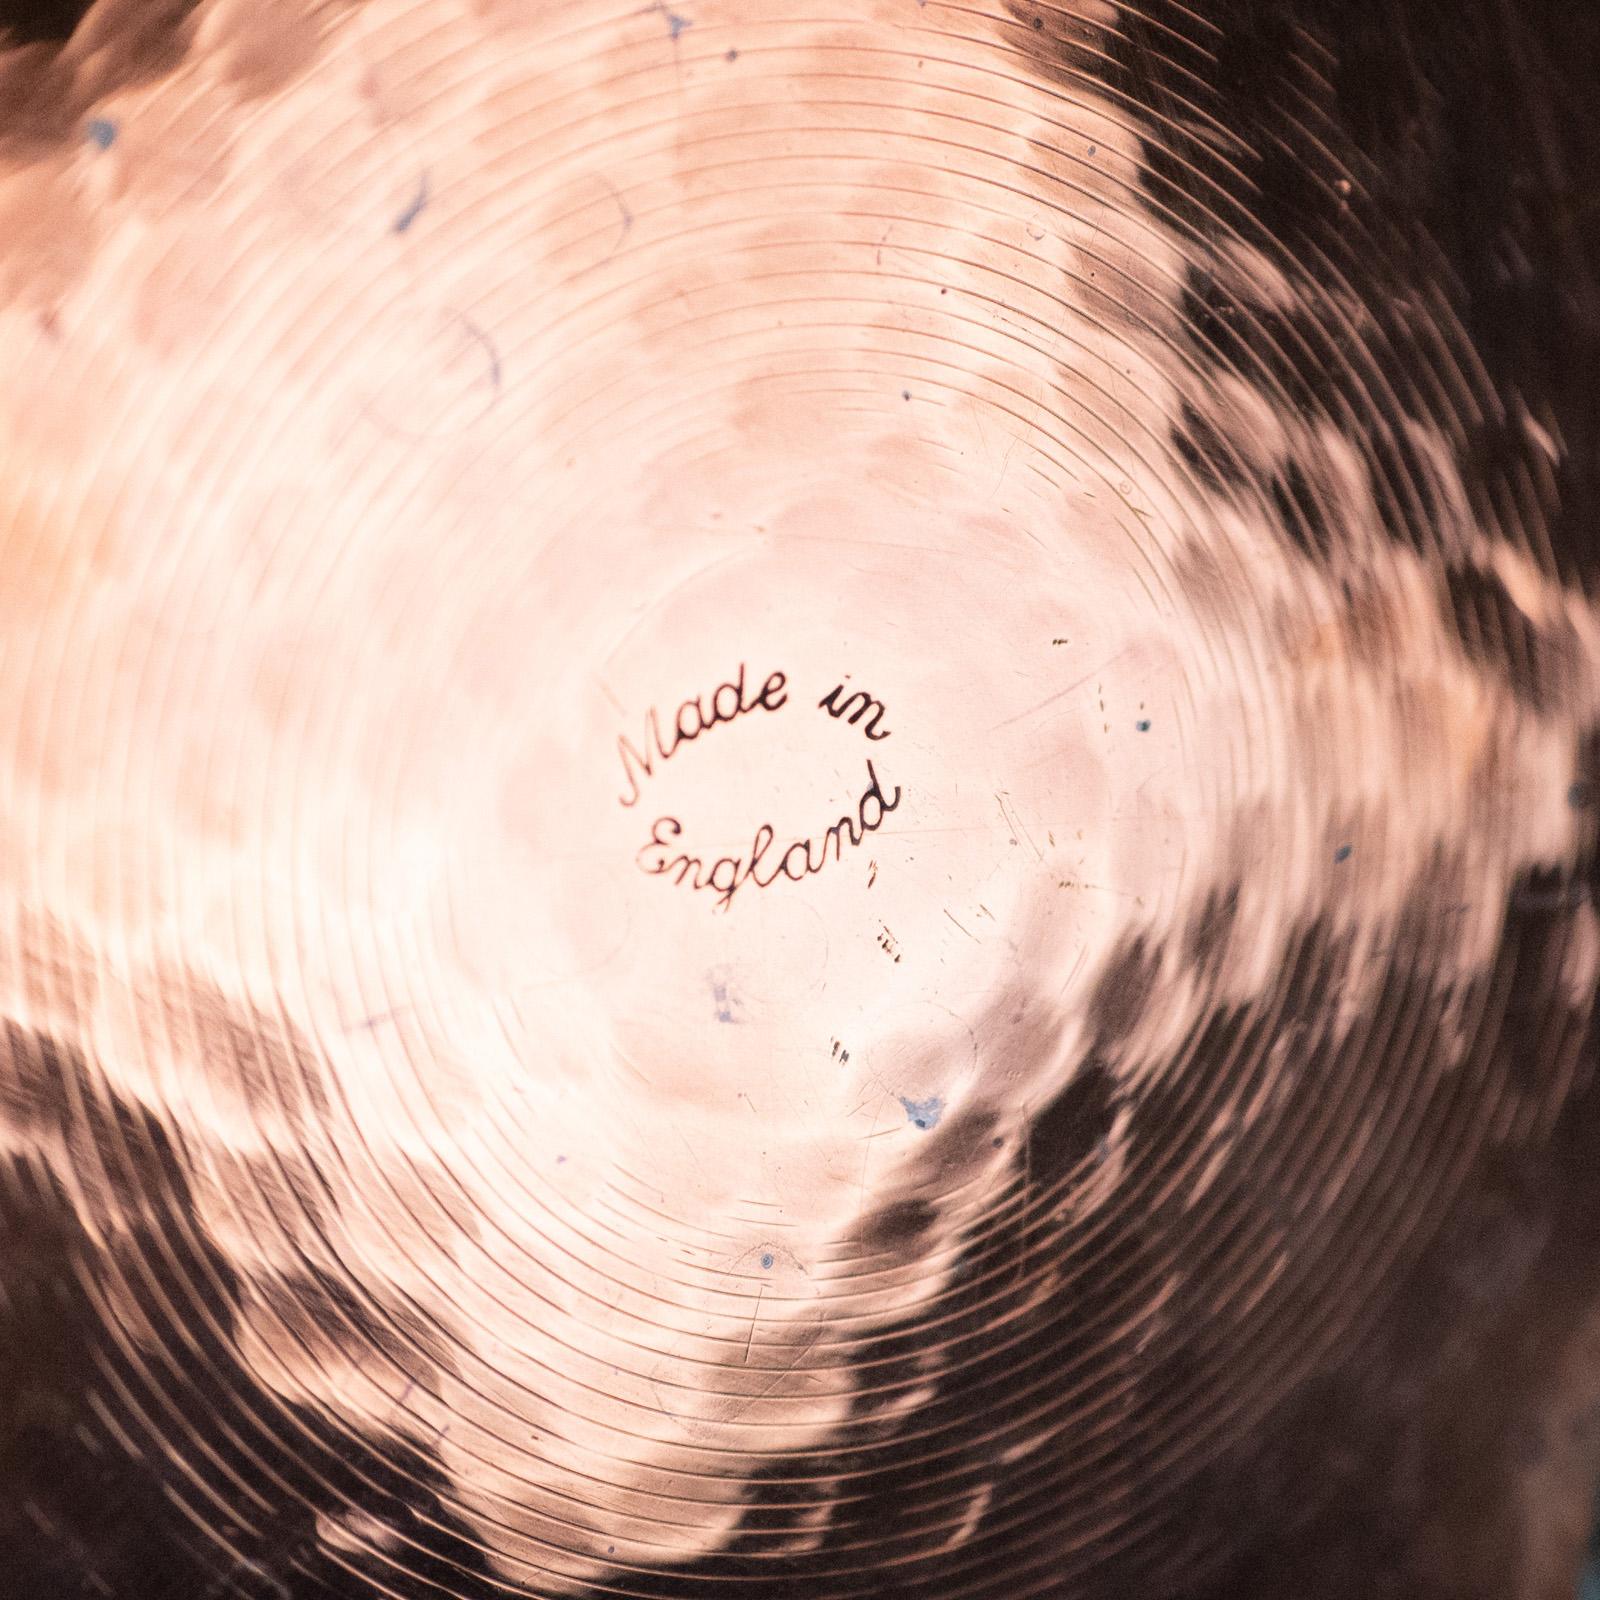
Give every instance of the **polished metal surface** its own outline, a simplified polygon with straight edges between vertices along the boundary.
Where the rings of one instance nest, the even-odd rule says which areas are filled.
[[[23,1595],[929,1597],[1559,1596],[1575,1585],[1598,1456],[1595,824],[1600,742],[1595,470],[1594,23],[1546,8],[875,0],[361,0],[103,4],[0,55],[0,1213],[5,1357],[0,1544]]]

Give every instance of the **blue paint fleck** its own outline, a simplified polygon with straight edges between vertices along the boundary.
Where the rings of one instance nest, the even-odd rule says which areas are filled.
[[[768,1253],[763,1253],[760,1259],[762,1268],[769,1270],[773,1267],[775,1260],[774,1254]]]
[[[1339,846],[1334,853],[1334,862],[1341,863],[1349,859],[1353,852],[1353,847],[1347,844]]]
[[[937,1126],[944,1110],[944,1103],[940,1097],[932,1096],[922,1101],[916,1101],[901,1095],[900,1101],[911,1124],[923,1131],[929,1131]]]
[[[711,981],[711,992],[715,1007],[715,1016],[717,1021],[727,1024],[737,1024],[741,1020],[735,1013],[735,1007],[740,1003],[732,993],[726,981],[713,977]]]
[[[1148,732],[1152,725],[1150,719],[1141,719],[1136,722],[1136,730],[1142,732]]]
[[[670,39],[675,43],[684,31],[693,25],[692,19],[672,11],[665,5],[664,0],[656,0],[651,9],[664,13],[669,31]]]
[[[563,1164],[568,1160],[565,1154],[558,1154],[556,1158],[557,1164]]]
[[[87,137],[102,151],[109,149],[118,137],[118,125],[113,121],[103,118],[95,118],[90,121],[87,128]]]
[[[404,234],[418,218],[429,203],[430,195],[430,188],[428,175],[425,171],[420,177],[416,193],[403,211],[398,216],[393,224],[393,233]]]

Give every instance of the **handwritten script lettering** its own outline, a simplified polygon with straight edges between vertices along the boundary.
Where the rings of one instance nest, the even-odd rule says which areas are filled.
[[[618,749],[629,790],[618,798],[623,807],[633,807],[642,796],[642,779],[654,776],[657,761],[669,762],[681,746],[713,728],[759,709],[774,713],[787,703],[786,676],[782,671],[770,673],[758,694],[747,700],[745,687],[746,667],[742,662],[733,681],[720,684],[711,694],[709,711],[698,696],[684,701],[678,708],[667,739],[663,738],[658,709],[652,708],[648,714],[642,751],[627,736],[619,736]]]
[[[841,704],[840,697],[845,692],[842,682],[819,701],[817,705],[835,719],[845,718],[853,726],[868,717],[863,731],[868,740],[879,741],[890,738],[892,730],[876,731],[887,709],[882,702],[860,690],[853,691]]]
[[[677,847],[684,828],[677,818],[666,815],[655,820],[649,842],[636,854],[640,869],[650,875],[669,876],[677,886],[687,883],[694,891],[714,890],[717,908],[727,909],[741,888],[750,883],[767,890],[782,877],[797,883],[821,870],[828,862],[830,845],[836,862],[842,859],[845,846],[858,847],[866,836],[881,827],[886,816],[900,806],[903,790],[896,784],[891,798],[886,797],[872,761],[867,762],[868,785],[857,802],[854,815],[846,814],[816,838],[795,841],[786,848],[768,873],[761,871],[774,845],[775,830],[765,822],[757,829],[747,856],[720,857],[708,866],[703,859]]]
[[[902,803],[899,785],[887,796],[872,761],[867,761],[867,787],[857,800],[854,814],[845,814],[816,837],[792,841],[782,852],[775,849],[776,831],[769,822],[758,826],[747,853],[708,860],[683,845],[684,825],[676,815],[657,816],[646,844],[635,855],[640,871],[714,895],[713,908],[726,910],[746,884],[769,890],[783,877],[795,883],[820,872],[830,859],[842,861],[846,847],[856,848]],[[720,724],[727,724],[756,711],[777,712],[789,703],[788,678],[781,670],[769,674],[756,694],[746,690],[747,666],[742,662],[734,676],[709,693],[682,701],[664,732],[661,711],[653,706],[646,717],[644,737],[637,746],[628,736],[619,736],[617,746],[627,787],[617,802],[630,809],[642,799],[645,783],[682,748]],[[858,689],[846,694],[849,674],[816,704],[832,719],[859,728],[866,739],[875,743],[891,737],[891,730],[879,728],[888,710],[882,701]]]

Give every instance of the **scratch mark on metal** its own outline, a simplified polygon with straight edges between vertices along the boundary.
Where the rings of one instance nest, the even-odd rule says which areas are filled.
[[[1130,644],[1107,661],[1102,663],[1029,709],[990,725],[990,731],[1009,726],[1033,716],[1061,700],[1101,674],[1106,667],[1113,666],[1136,648]]]
[[[420,176],[416,192],[411,200],[394,221],[392,231],[398,235],[405,234],[429,204],[430,188],[428,172],[424,170]]]
[[[758,1286],[758,1292],[743,1357],[742,1364],[747,1365],[759,1314],[761,1300],[764,1293],[764,1284]]]
[[[626,240],[634,223],[634,216],[621,191],[611,179],[602,175],[602,180],[610,191],[618,207],[622,217],[621,231],[610,253],[613,257]]]

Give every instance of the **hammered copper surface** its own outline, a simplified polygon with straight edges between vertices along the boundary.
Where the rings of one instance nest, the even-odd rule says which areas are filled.
[[[1596,428],[1600,407],[1599,11],[1581,4],[655,0],[105,0],[17,13],[0,78],[0,1595],[169,1600],[527,1596],[1561,1600],[1575,1592],[1600,1454],[1595,848],[1600,745]]]

